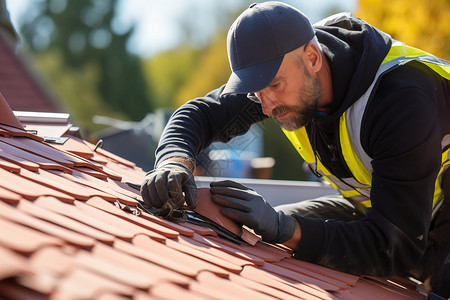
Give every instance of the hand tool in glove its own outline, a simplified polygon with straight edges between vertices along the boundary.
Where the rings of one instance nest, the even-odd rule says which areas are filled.
[[[180,163],[171,162],[163,165],[147,173],[141,186],[141,193],[144,203],[150,207],[161,208],[169,203],[173,209],[179,208],[183,206],[184,202],[192,209],[196,207],[196,193],[197,189],[193,174],[187,167]]]

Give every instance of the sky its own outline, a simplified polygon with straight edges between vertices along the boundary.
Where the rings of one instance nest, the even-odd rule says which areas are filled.
[[[200,43],[204,42],[217,28],[215,20],[211,20],[211,11],[218,8],[216,4],[220,4],[220,9],[226,11],[240,8],[244,4],[250,2],[243,0],[120,0],[119,5],[120,14],[116,19],[117,24],[125,29],[135,23],[136,29],[127,46],[132,53],[145,57],[151,56],[174,47],[183,39],[183,35],[186,33],[180,25],[180,21],[189,22],[192,30],[195,34],[191,38]],[[286,2],[302,10],[310,19],[312,24],[325,16],[330,7],[337,7],[343,11],[355,11],[357,0],[291,0]],[[13,23],[16,28],[24,16],[24,12],[33,4],[43,0],[5,0]]]

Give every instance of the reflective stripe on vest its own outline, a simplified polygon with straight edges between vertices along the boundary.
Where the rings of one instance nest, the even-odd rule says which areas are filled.
[[[372,159],[364,150],[361,144],[360,137],[362,119],[369,99],[381,76],[399,66],[414,60],[425,64],[437,73],[446,79],[450,79],[450,64],[447,62],[418,49],[407,46],[397,41],[393,41],[391,48],[378,70],[372,83],[365,93],[340,117],[339,124],[339,132],[340,144],[344,159],[354,178],[338,178],[331,174],[321,163],[320,155],[316,166],[316,161],[312,147],[304,127],[294,131],[282,130],[286,135],[302,157],[310,166],[318,171],[334,188],[338,189],[344,197],[360,202],[366,206],[370,206],[370,190],[373,170],[371,163]],[[441,178],[446,168],[450,168],[450,155],[449,150],[442,153],[442,166],[436,181],[433,203],[434,211],[438,208],[442,199]],[[442,142],[442,149],[450,143],[450,135],[447,135]]]

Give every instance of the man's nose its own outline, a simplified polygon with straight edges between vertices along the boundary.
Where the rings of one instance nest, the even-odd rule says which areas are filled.
[[[255,93],[258,98],[261,102],[262,107],[263,111],[264,114],[269,115],[276,106],[276,104],[273,100],[268,93],[263,90],[264,91],[257,92]]]

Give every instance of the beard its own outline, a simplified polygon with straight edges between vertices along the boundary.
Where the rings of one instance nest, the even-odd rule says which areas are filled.
[[[269,116],[280,126],[284,129],[290,131],[296,130],[311,123],[317,114],[318,102],[321,92],[321,87],[320,82],[309,74],[304,66],[302,66],[304,77],[304,88],[298,91],[297,101],[297,105],[293,106],[279,106],[273,109]],[[292,112],[291,116],[282,119],[278,119],[277,116],[281,115],[288,112]]]

